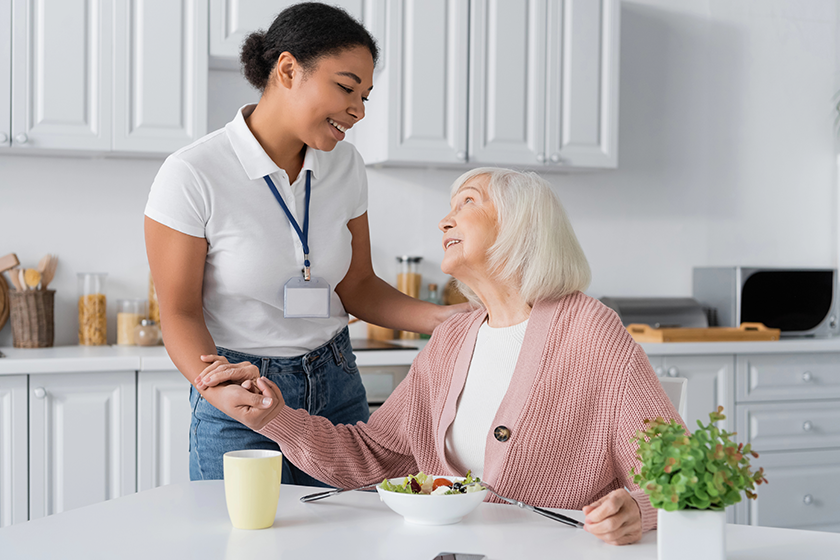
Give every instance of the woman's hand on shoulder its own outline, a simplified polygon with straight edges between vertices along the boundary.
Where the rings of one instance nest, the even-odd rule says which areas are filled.
[[[586,516],[584,529],[608,544],[615,545],[622,545],[634,543],[642,538],[642,530],[641,513],[638,505],[629,492],[622,488],[613,491],[591,504],[583,507],[582,511]]]
[[[246,361],[231,365],[225,357],[216,355],[204,355],[200,357],[202,361],[209,364],[194,381],[194,384],[197,389],[202,390],[224,383],[231,383],[241,384],[247,380],[254,381],[260,377],[260,371],[258,367]]]
[[[285,404],[281,391],[275,384],[266,378],[260,377],[256,381],[246,380],[240,385],[235,383],[211,387],[202,392],[203,396],[215,407],[235,420],[256,431],[261,429],[276,417]]]

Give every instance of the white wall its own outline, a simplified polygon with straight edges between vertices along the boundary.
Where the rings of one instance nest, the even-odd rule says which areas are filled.
[[[838,266],[838,208],[832,98],[838,87],[838,6],[836,0],[624,0],[622,12],[619,170],[548,176],[566,206],[593,269],[592,295],[690,295],[692,266],[746,264],[790,266]],[[75,272],[93,270],[109,272],[110,339],[115,341],[113,305],[118,297],[145,297],[147,273],[142,233],[142,210],[149,186],[162,160],[141,160],[0,156],[0,255],[15,251],[25,264],[33,267],[45,252],[61,255],[57,279],[56,344],[76,343]],[[379,274],[392,282],[396,275],[396,254],[424,255],[423,273],[426,278],[439,281],[440,234],[435,227],[448,208],[448,186],[460,173],[453,171],[418,169],[369,169],[370,215],[374,264]],[[236,73],[211,72],[210,129],[223,125],[240,103],[256,98]],[[8,324],[0,333],[0,347],[13,344]]]

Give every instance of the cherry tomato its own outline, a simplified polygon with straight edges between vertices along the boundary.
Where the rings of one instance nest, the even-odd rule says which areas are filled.
[[[442,486],[451,487],[453,483],[449,480],[445,478],[438,478],[434,480],[433,485],[432,491],[436,490],[438,487]]]

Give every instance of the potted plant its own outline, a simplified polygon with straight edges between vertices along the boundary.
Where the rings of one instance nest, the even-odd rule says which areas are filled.
[[[736,444],[729,439],[735,434],[718,429],[713,423],[725,419],[722,405],[716,411],[709,414],[710,422],[707,426],[697,421],[699,428],[692,434],[675,420],[667,421],[660,417],[653,420],[645,420],[646,430],[637,432],[631,441],[638,443],[637,458],[641,464],[639,473],[634,466],[631,470],[635,482],[649,495],[651,503],[658,511],[658,525],[657,538],[659,560],[682,559],[724,560],[725,556],[725,507],[741,501],[742,491],[751,499],[755,499],[755,485],[767,482],[762,468],[755,472],[750,470],[749,456],[758,457],[749,444]]]

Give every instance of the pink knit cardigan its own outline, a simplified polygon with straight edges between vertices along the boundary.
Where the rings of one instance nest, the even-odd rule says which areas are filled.
[[[655,528],[657,516],[646,495],[631,481],[630,468],[636,464],[635,447],[629,440],[648,418],[663,417],[681,420],[659,383],[643,350],[633,341],[614,312],[596,300],[578,292],[557,301],[538,302],[532,310],[513,378],[492,425],[510,428],[510,439],[498,442],[491,428],[486,437],[484,477],[500,494],[541,507],[579,509],[618,488],[626,487],[641,508],[643,531]],[[486,310],[456,315],[438,327],[424,350],[417,356],[406,378],[367,423],[334,426],[327,420],[287,406],[259,432],[276,441],[291,462],[314,477],[339,487],[348,488],[420,471],[436,475],[460,475],[444,455],[445,435],[455,416],[457,401],[465,382],[479,328],[486,316]]]

